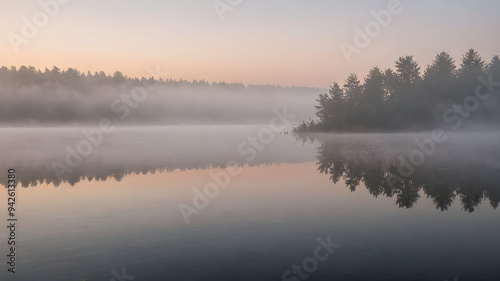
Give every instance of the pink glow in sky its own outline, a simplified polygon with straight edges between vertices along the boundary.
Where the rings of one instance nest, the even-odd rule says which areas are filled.
[[[55,65],[61,68],[74,67],[84,71],[105,71],[109,73],[119,70],[130,76],[147,76],[146,66],[158,64],[175,79],[199,80],[308,86],[326,88],[335,81],[342,82],[349,73],[354,72],[362,77],[375,65],[385,68],[392,66],[398,56],[413,54],[423,69],[439,51],[449,51],[457,61],[468,48],[476,48],[486,61],[499,52],[500,33],[495,30],[500,24],[500,1],[400,1],[401,12],[392,16],[388,24],[348,63],[339,46],[343,42],[353,44],[356,26],[362,29],[374,18],[370,12],[386,9],[390,0],[378,1],[311,1],[295,0],[281,1],[245,0],[223,14],[224,20],[220,19],[212,0],[171,1],[73,0],[66,4],[58,4],[58,9],[27,43],[20,44],[16,54],[8,34],[22,35],[23,17],[31,21],[37,12],[44,11],[37,0],[19,0],[3,3],[0,12],[1,23],[0,57],[1,65],[32,65],[41,69]],[[40,0],[46,4],[52,0]]]

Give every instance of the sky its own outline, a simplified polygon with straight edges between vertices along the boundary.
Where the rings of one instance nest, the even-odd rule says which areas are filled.
[[[500,0],[469,1],[450,0],[436,1],[401,0],[396,13],[389,12],[388,5],[392,0],[343,1],[337,0],[295,0],[279,1],[257,0],[179,0],[18,0],[14,1],[0,0],[0,65],[10,66],[31,65],[41,69],[54,66],[62,68],[74,67],[82,71],[104,71],[110,74],[118,70],[131,77],[150,76],[146,67],[159,68],[171,78],[176,79],[240,82],[247,84],[278,84],[327,88],[335,82],[342,82],[352,72],[363,78],[372,66],[391,67],[399,56],[412,54],[424,69],[438,52],[447,51],[457,60],[470,48],[475,48],[487,62],[499,52]],[[376,20],[372,14],[384,10],[392,17],[368,36],[369,42],[363,46],[355,44],[356,28],[363,30]],[[357,49],[348,62],[341,48],[341,43]],[[214,3],[231,8],[223,12],[217,12]],[[44,2],[49,4],[51,15],[42,7]],[[25,26],[36,25],[35,33]]]

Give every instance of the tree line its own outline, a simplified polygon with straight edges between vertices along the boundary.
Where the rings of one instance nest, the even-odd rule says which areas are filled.
[[[0,67],[0,85],[7,85],[15,87],[25,87],[35,85],[43,85],[53,82],[72,88],[84,88],[90,85],[106,85],[110,86],[123,84],[130,85],[154,85],[172,87],[209,87],[233,91],[258,90],[264,92],[269,92],[276,89],[284,89],[292,91],[309,90],[314,88],[295,86],[283,86],[271,84],[245,84],[238,82],[232,83],[222,82],[211,82],[204,80],[187,80],[181,79],[177,80],[172,78],[152,77],[146,78],[128,77],[120,71],[116,71],[112,74],[108,74],[103,71],[88,72],[83,72],[75,68],[62,69],[54,65],[51,69],[45,67],[44,71],[31,66],[22,66],[18,67],[14,66],[8,67],[4,66]]]
[[[421,68],[411,55],[402,56],[395,62],[394,69],[390,68],[383,70],[378,67],[372,68],[362,83],[356,74],[350,74],[342,85],[335,83],[330,88],[328,92],[319,95],[316,108],[317,120],[302,121],[295,128],[295,132],[322,131],[349,132],[420,130],[432,129],[443,124],[443,113],[449,108],[455,106],[463,106],[465,102],[473,102],[466,98],[475,94],[478,87],[481,83],[479,77],[483,77],[483,82],[487,83],[490,75],[493,82],[500,82],[500,59],[496,54],[489,63],[485,62],[476,50],[471,49],[462,56],[460,65],[458,69],[454,60],[448,52],[442,52],[436,55],[432,63],[421,74]],[[494,124],[500,124],[500,100],[497,93],[487,100],[487,105],[480,108],[473,113],[475,122]],[[491,85],[483,84],[489,89],[481,89],[482,92],[492,89]],[[496,93],[500,92],[495,88]]]

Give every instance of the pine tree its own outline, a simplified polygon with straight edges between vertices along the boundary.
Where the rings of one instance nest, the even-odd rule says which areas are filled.
[[[500,82],[500,60],[498,56],[499,55],[495,55],[488,66],[488,74],[491,75],[492,75],[492,81],[496,82]]]
[[[478,52],[473,49],[469,49],[469,51],[463,55],[461,65],[459,72],[462,75],[467,75],[468,73],[475,72],[483,72],[485,69],[485,63],[483,59],[481,57]]]
[[[400,57],[395,63],[397,76],[401,87],[408,87],[419,81],[420,81],[420,68],[417,62],[414,61],[413,56],[407,56],[403,57]]]
[[[384,80],[383,80],[385,95],[385,100],[390,103],[394,103],[398,98],[396,88],[397,90],[397,81],[398,79],[396,73],[390,68],[385,70],[384,75]]]
[[[362,98],[360,104],[361,116],[367,126],[371,129],[377,129],[383,122],[385,114],[384,109],[384,76],[382,72],[379,67],[373,67],[369,72],[365,79],[364,90]]]
[[[456,68],[455,63],[450,54],[446,52],[440,52],[435,58],[432,63],[425,71],[424,76],[424,80],[441,79],[450,79],[456,77]]]
[[[361,83],[356,74],[350,74],[346,80],[344,85],[343,86],[346,98],[346,104],[351,107],[356,107],[362,94],[363,89]]]

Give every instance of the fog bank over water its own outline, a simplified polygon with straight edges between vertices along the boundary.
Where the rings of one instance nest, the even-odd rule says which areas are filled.
[[[120,180],[126,175],[161,171],[166,172],[178,169],[203,169],[211,167],[224,168],[231,161],[241,166],[269,165],[283,163],[301,163],[314,161],[315,147],[311,144],[300,144],[290,136],[279,132],[274,134],[269,143],[263,143],[258,140],[258,135],[265,126],[249,125],[194,125],[192,126],[141,126],[117,127],[115,131],[102,136],[102,141],[96,145],[92,145],[91,153],[87,155],[77,152],[88,148],[82,148],[82,143],[90,141],[82,132],[85,128],[0,128],[0,151],[2,151],[2,163],[8,163],[9,167],[2,166],[2,169],[14,168],[19,171],[18,176],[22,186],[35,186],[44,182],[58,184],[62,182],[76,183],[86,179],[106,180],[109,176]],[[257,137],[259,150],[249,142],[249,137]],[[0,182],[5,182],[7,174],[0,174]],[[54,163],[58,163],[58,168],[54,170]],[[71,163],[81,162],[75,166]]]
[[[82,143],[89,140],[82,131],[88,128],[0,128],[0,147],[3,163],[9,163],[9,168],[18,169],[21,186],[36,185],[45,182],[57,184],[61,182],[77,183],[82,180],[97,179],[104,180],[110,176],[119,179],[128,174],[162,171],[166,172],[177,169],[203,169],[211,167],[225,168],[229,161],[235,161],[240,165],[271,165],[283,163],[302,163],[317,162],[319,172],[323,166],[329,173],[335,171],[335,178],[348,177],[344,172],[350,169],[362,175],[371,175],[374,167],[381,167],[377,174],[387,178],[387,171],[406,179],[416,176],[423,182],[433,181],[428,175],[436,172],[443,181],[454,182],[464,178],[472,182],[485,178],[497,181],[500,164],[500,134],[495,132],[485,133],[448,133],[445,142],[430,144],[431,132],[404,134],[312,134],[305,136],[294,136],[280,132],[274,134],[268,143],[258,142],[258,148],[248,140],[252,137],[257,139],[264,126],[248,125],[223,125],[211,126],[140,126],[118,127],[114,132],[103,134],[101,143],[92,146],[91,153],[81,157],[81,163],[73,167],[68,161],[74,162]],[[401,174],[402,158],[405,173],[409,167],[415,169],[411,175]],[[420,155],[424,155],[423,163],[412,164]],[[58,169],[54,169],[55,162],[59,163]],[[0,180],[5,180],[5,175],[0,175]],[[69,169],[62,169],[62,164]],[[363,167],[369,170],[363,172]]]
[[[13,68],[9,69],[2,67],[0,71],[0,126],[21,125],[64,125],[95,124],[104,118],[109,118],[119,124],[159,125],[184,124],[245,124],[268,123],[274,114],[273,108],[281,110],[286,106],[289,113],[296,115],[296,121],[315,117],[315,100],[322,89],[298,87],[284,87],[269,85],[252,85],[217,83],[211,83],[204,81],[180,81],[157,79],[138,79],[126,78],[118,71],[111,77],[103,73],[83,74],[73,68],[62,72],[56,68],[42,72],[30,67]]]

